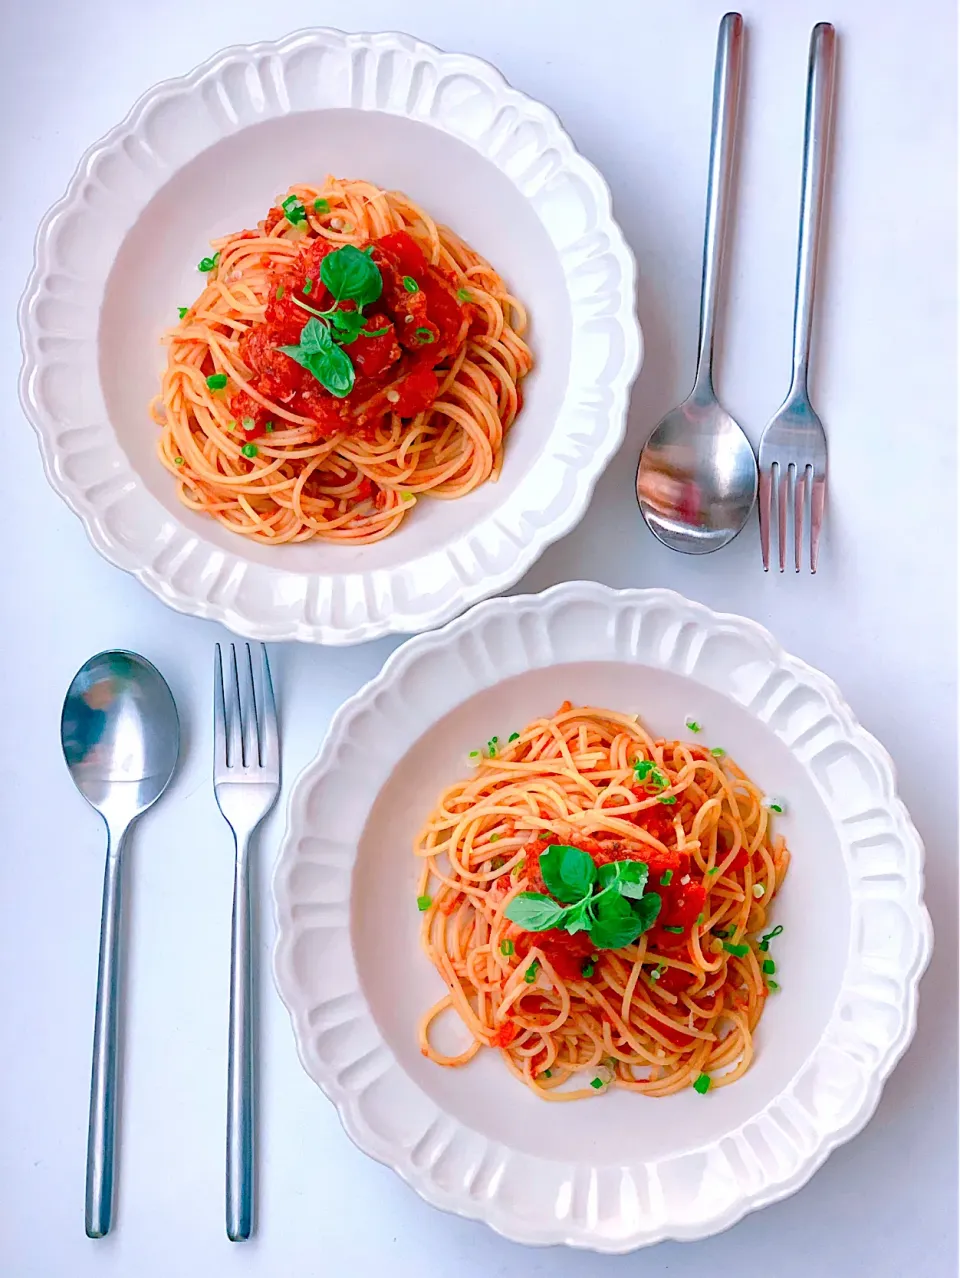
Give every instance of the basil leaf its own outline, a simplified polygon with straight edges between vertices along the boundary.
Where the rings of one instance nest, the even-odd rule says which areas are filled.
[[[505,916],[512,921],[529,931],[543,931],[557,927],[566,912],[549,897],[540,893],[522,892],[512,899],[505,910]]]
[[[573,846],[551,844],[539,857],[540,869],[549,892],[560,901],[569,904],[575,903],[588,894],[597,878],[597,869],[590,855]]]
[[[595,899],[596,911],[596,918],[589,930],[589,935],[592,942],[598,949],[617,949],[632,943],[637,937],[642,929],[641,924],[634,910],[626,900],[617,893],[609,893]]]
[[[348,355],[338,347],[334,346],[322,360],[318,360],[319,369],[311,369],[317,378],[334,396],[342,398],[348,395],[353,388],[355,380],[354,367]]]
[[[379,269],[369,256],[352,245],[345,245],[323,258],[320,272],[322,281],[337,300],[353,299],[359,308],[378,299],[382,291],[382,278]]]
[[[353,366],[348,356],[335,345],[329,328],[317,318],[310,318],[302,331],[300,344],[296,346],[288,345],[277,347],[280,351],[286,354],[307,370],[327,389],[336,397],[343,398],[352,390],[355,378]]]
[[[605,864],[599,868],[599,882],[603,889],[615,888],[623,896],[638,899],[642,896],[648,877],[649,868],[645,862],[633,860],[624,860]]]
[[[568,933],[573,934],[583,931],[589,931],[595,921],[593,904],[596,899],[587,896],[564,911],[564,916],[562,926]]]
[[[645,931],[652,926],[659,914],[662,902],[659,894],[655,892],[647,892],[631,906],[638,921],[638,933]]]
[[[342,345],[352,344],[360,334],[366,321],[359,310],[351,311],[334,310],[328,314],[334,330],[334,339]]]

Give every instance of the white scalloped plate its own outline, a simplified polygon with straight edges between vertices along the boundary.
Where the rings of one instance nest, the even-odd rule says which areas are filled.
[[[883,748],[859,726],[833,682],[783,651],[762,627],[659,590],[618,592],[593,584],[573,582],[536,595],[488,601],[438,632],[413,639],[392,655],[379,675],[338,710],[320,752],[295,784],[274,882],[278,931],[274,976],[291,1017],[303,1066],[336,1105],[348,1134],[366,1152],[391,1166],[430,1203],[486,1223],[516,1241],[621,1252],[668,1238],[701,1238],[798,1189],[837,1145],[861,1129],[877,1105],[882,1084],[914,1033],[918,985],[933,939],[922,897],[922,844],[896,792],[892,763]],[[487,1051],[461,1070],[443,1070],[419,1055],[416,1022],[445,987],[419,949],[412,839],[441,789],[464,772],[468,750],[555,708],[565,698],[637,712],[657,734],[683,736],[688,714],[704,723],[704,741],[722,745],[768,791],[788,799],[783,825],[794,859],[774,916],[785,928],[774,949],[783,990],[769,1004],[758,1030],[756,1059],[743,1079],[723,1090],[653,1100],[616,1091],[578,1104],[548,1105],[511,1079],[497,1053]]]
[[[218,620],[247,637],[342,644],[432,627],[516,581],[548,544],[569,531],[584,513],[596,480],[622,440],[629,389],[641,363],[641,336],[635,313],[633,259],[611,214],[609,190],[596,170],[578,154],[552,112],[508,86],[496,69],[472,57],[445,54],[408,36],[316,30],[223,52],[188,75],[151,88],[122,123],[86,153],[62,200],[47,214],[39,230],[35,265],[20,307],[22,405],[37,434],[49,483],[82,520],[94,547],[177,610]],[[373,546],[352,548],[320,543],[272,548],[249,543],[182,507],[154,454],[156,431],[146,411],[164,365],[159,335],[200,287],[195,267],[210,238],[257,221],[276,194],[295,181],[320,181],[329,170],[404,190],[490,258],[529,308],[536,368],[524,384],[525,405],[510,438],[502,478],[455,502],[423,501],[395,535]]]

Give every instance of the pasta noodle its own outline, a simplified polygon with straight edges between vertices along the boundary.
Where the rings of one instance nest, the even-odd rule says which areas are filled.
[[[698,1091],[735,1082],[750,1066],[755,1030],[773,982],[768,937],[758,938],[788,866],[788,849],[770,829],[770,807],[778,808],[729,758],[698,743],[653,739],[633,715],[565,703],[554,716],[535,721],[504,744],[495,739],[477,756],[475,774],[445,790],[415,842],[421,862],[422,947],[448,986],[448,993],[426,1012],[419,1030],[421,1051],[438,1065],[463,1066],[484,1046],[498,1047],[512,1073],[546,1100],[570,1100],[601,1094],[612,1086],[660,1098],[695,1084]],[[634,941],[611,948],[597,948],[598,931],[530,930],[507,917],[518,908],[544,908],[547,847],[581,873],[588,857],[599,875],[594,893],[617,864],[647,878],[643,897],[629,902],[635,910],[653,909],[650,892],[661,898],[656,919]],[[434,1044],[436,1018],[452,1008],[469,1031],[470,1045],[455,1055],[444,1054]],[[601,904],[597,895],[589,898],[596,916]],[[546,913],[562,907],[551,898]]]
[[[463,496],[501,473],[506,436],[522,404],[520,382],[533,364],[523,337],[527,315],[491,265],[401,193],[384,191],[368,182],[328,178],[322,188],[294,185],[255,231],[245,230],[212,242],[216,254],[200,263],[209,278],[201,295],[167,334],[168,362],[151,414],[162,429],[158,447],[161,461],[176,479],[179,498],[190,509],[210,515],[234,532],[271,545],[318,539],[358,545],[376,541],[394,532],[424,495],[447,500]],[[364,307],[324,287],[325,258],[347,247],[366,250],[382,277],[382,293],[366,306],[368,322],[358,335],[347,325]],[[311,326],[332,361],[356,380],[346,394],[316,372],[305,336]]]

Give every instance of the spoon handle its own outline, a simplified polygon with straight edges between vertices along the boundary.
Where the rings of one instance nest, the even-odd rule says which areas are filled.
[[[734,157],[734,148],[741,77],[743,41],[743,19],[739,13],[727,13],[720,22],[716,56],[705,234],[703,256],[699,349],[695,389],[713,397],[712,367],[715,325]]]
[[[818,23],[811,34],[806,104],[800,222],[794,322],[792,396],[807,398],[807,376],[813,319],[815,286],[835,77],[835,28],[828,23]]]
[[[110,1229],[113,1197],[116,1096],[116,1080],[122,852],[126,831],[122,829],[117,835],[108,827],[108,842],[103,895],[88,1134],[86,1174],[85,1223],[86,1234],[92,1238],[104,1237]]]
[[[251,968],[251,931],[248,865],[249,861],[249,836],[238,838],[236,859],[232,927],[228,1059],[228,1093],[226,1183],[226,1231],[231,1242],[249,1239],[252,1223],[253,1183],[253,1046]]]

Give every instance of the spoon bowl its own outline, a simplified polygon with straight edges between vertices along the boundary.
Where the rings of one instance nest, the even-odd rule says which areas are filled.
[[[742,429],[711,394],[701,395],[696,392],[665,416],[643,448],[637,473],[637,496],[644,519],[655,536],[667,547],[691,554],[704,554],[717,550],[734,538],[747,522],[756,499],[758,476],[754,452]]]
[[[112,1213],[116,1095],[117,1018],[121,892],[121,853],[132,822],[161,796],[174,773],[179,749],[179,719],[170,689],[155,667],[135,653],[115,650],[99,653],[84,663],[69,686],[61,716],[61,740],[68,769],[81,794],[105,820],[108,839],[102,913],[87,1155],[85,1227],[89,1237],[100,1238],[109,1231]]]

